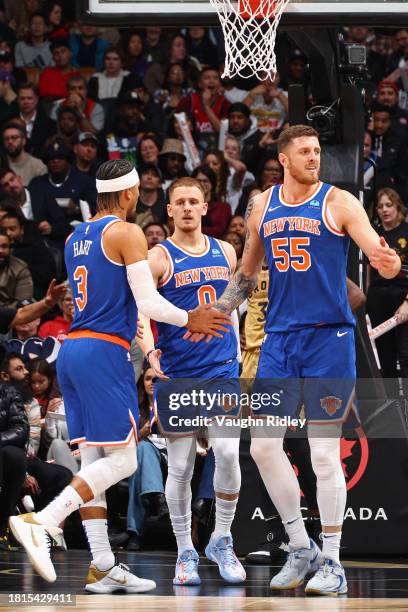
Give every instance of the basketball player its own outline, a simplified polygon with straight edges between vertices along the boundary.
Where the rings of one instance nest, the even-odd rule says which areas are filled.
[[[235,249],[226,242],[204,235],[201,228],[202,218],[207,212],[203,188],[197,180],[188,177],[175,180],[169,187],[168,215],[174,220],[175,230],[173,236],[149,250],[148,259],[152,274],[162,296],[182,308],[193,308],[206,301],[214,301],[221,296],[236,265]],[[236,335],[231,333],[204,343],[194,344],[183,339],[184,331],[166,323],[158,323],[158,347],[156,351],[149,324],[144,324],[145,336],[140,345],[159,377],[167,376],[171,379],[220,379],[232,380],[238,378],[237,343]],[[220,426],[214,424],[208,427],[208,433],[215,457],[214,487],[216,502],[215,530],[205,551],[208,558],[218,564],[221,576],[229,583],[243,582],[246,577],[244,569],[234,553],[230,530],[237,504],[241,478],[239,464],[239,436],[224,438]],[[191,540],[191,484],[196,452],[196,436],[192,434],[181,436],[175,431],[167,436],[168,476],[166,484],[166,498],[178,547],[178,556],[173,584],[178,585],[200,585],[198,570],[199,558]],[[156,407],[158,422],[164,428],[168,404],[157,392]]]
[[[148,591],[155,587],[155,582],[135,577],[126,567],[116,562],[109,543],[107,531],[105,490],[135,472],[136,464],[137,391],[128,352],[130,344],[136,333],[138,307],[154,319],[183,328],[195,328],[220,337],[220,331],[227,330],[228,318],[208,306],[200,306],[188,313],[167,301],[156,290],[147,261],[147,242],[139,226],[125,222],[134,213],[138,196],[139,177],[132,164],[125,160],[111,160],[101,165],[97,173],[98,211],[94,218],[79,225],[68,239],[65,250],[65,261],[75,304],[75,314],[71,330],[60,352],[57,365],[58,377],[66,407],[67,422],[71,441],[78,443],[81,453],[81,468],[68,487],[41,512],[11,517],[10,525],[14,535],[25,548],[36,571],[51,583],[56,577],[49,550],[52,537],[61,532],[59,526],[66,517],[79,508],[92,556],[85,589],[95,593],[110,593],[117,590],[133,593]]]
[[[256,196],[250,206],[245,247],[241,267],[216,305],[222,312],[230,313],[247,297],[256,284],[257,274],[263,259],[267,259],[269,271],[269,300],[265,325],[266,336],[262,346],[257,373],[258,384],[271,394],[282,389],[280,407],[262,407],[260,415],[294,416],[301,401],[305,402],[312,464],[317,480],[317,497],[323,532],[323,551],[308,538],[300,511],[300,492],[297,479],[283,448],[284,428],[263,428],[252,432],[251,454],[256,462],[267,490],[284,523],[290,542],[290,553],[284,567],[271,581],[272,589],[291,589],[301,584],[308,573],[317,572],[306,585],[306,593],[333,595],[347,592],[347,583],[339,558],[341,531],[346,500],[346,487],[340,459],[341,424],[347,416],[353,392],[355,373],[354,320],[347,300],[346,281],[346,266],[349,237],[354,240],[382,276],[392,278],[398,273],[401,265],[398,256],[372,228],[364,210],[356,198],[349,193],[319,181],[320,151],[318,133],[310,127],[297,125],[283,131],[278,140],[279,160],[284,169],[284,182]]]

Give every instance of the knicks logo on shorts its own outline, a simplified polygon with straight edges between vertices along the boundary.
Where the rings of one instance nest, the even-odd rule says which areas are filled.
[[[322,408],[329,416],[333,416],[340,408],[342,404],[342,400],[341,399],[334,396],[328,396],[320,399],[320,403]]]

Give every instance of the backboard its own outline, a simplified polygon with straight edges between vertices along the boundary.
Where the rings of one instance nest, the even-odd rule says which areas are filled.
[[[79,4],[81,17],[87,21],[99,24],[116,25],[170,25],[216,25],[218,22],[216,13],[208,0],[77,0]],[[385,0],[376,1],[370,0],[313,0],[291,0],[282,17],[282,25],[294,26],[311,25],[329,25],[333,26],[346,25],[381,25],[408,26],[408,0],[403,0],[396,2]]]

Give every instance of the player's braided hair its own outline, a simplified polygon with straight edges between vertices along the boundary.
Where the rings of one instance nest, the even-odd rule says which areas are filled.
[[[131,172],[134,167],[132,163],[124,159],[113,159],[115,160],[110,160],[102,164],[98,169],[96,176],[97,179],[102,180],[109,180],[118,178]],[[111,212],[119,207],[120,191],[115,192],[99,193],[97,197],[97,207],[98,211]]]

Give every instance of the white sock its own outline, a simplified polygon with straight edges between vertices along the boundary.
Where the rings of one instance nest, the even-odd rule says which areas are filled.
[[[305,548],[310,548],[310,542],[309,537],[305,528],[304,523],[302,516],[300,516],[295,519],[284,523],[285,529],[289,537],[289,542],[293,549]]]
[[[238,498],[231,500],[225,500],[220,498],[216,496],[216,506],[215,527],[212,536],[217,539],[219,536],[226,535],[230,534],[232,521],[233,521],[238,500]]]
[[[173,500],[170,501],[167,499],[170,515],[174,533],[176,538],[178,549],[179,556],[183,550],[188,549],[194,549],[191,537],[191,511],[184,515],[177,515],[173,514],[172,509],[172,504],[174,509]]]
[[[58,526],[72,513],[85,503],[83,500],[74,488],[69,484],[60,494],[41,511],[35,514],[34,519],[38,522],[45,525]]]
[[[113,567],[115,560],[108,537],[107,520],[105,519],[88,519],[82,521],[91,551],[93,564],[101,571],[105,571]]]
[[[330,533],[322,533],[323,542],[323,546],[322,550],[324,557],[330,558],[338,564],[340,564],[339,556],[340,552],[341,530],[340,532]]]

